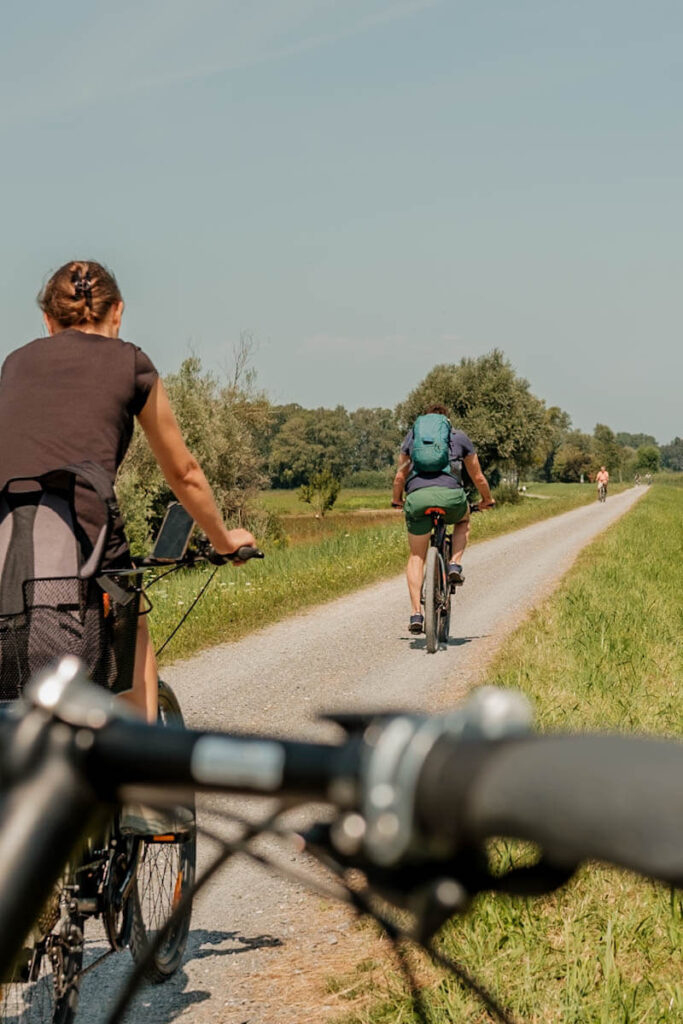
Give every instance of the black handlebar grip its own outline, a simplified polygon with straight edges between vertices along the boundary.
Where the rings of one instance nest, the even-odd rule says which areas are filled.
[[[239,548],[225,557],[232,561],[247,561],[253,558],[262,559],[266,556],[264,554],[259,548],[252,546],[246,545]]]
[[[668,883],[683,884],[683,744],[672,741],[612,735],[534,736],[495,743],[479,741],[465,742],[443,737],[434,745],[421,771],[417,794],[418,825],[429,835],[478,841],[494,836],[527,839],[541,844],[549,859],[562,866],[593,858],[620,866]]]

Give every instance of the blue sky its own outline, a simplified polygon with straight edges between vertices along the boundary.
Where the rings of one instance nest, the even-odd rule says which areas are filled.
[[[33,2],[4,10],[0,52],[0,142],[2,355],[41,332],[34,296],[48,271],[71,257],[93,256],[116,270],[127,304],[123,335],[144,347],[163,372],[175,369],[190,346],[217,372],[230,363],[231,350],[242,329],[254,333],[259,381],[275,400],[314,405],[395,405],[433,365],[500,347],[548,404],[560,404],[584,430],[602,420],[617,429],[652,432],[662,443],[683,432],[681,315],[683,8],[678,0],[574,0],[480,0],[186,0]]]

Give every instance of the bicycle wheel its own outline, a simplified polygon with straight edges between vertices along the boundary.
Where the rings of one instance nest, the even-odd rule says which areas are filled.
[[[428,550],[425,564],[424,585],[424,596],[426,647],[429,653],[436,653],[439,643],[440,623],[443,604],[443,576],[441,559],[436,548],[432,546]]]
[[[179,841],[142,839],[135,884],[132,891],[133,911],[130,945],[133,958],[139,962],[182,898],[193,887],[196,861],[196,837],[193,831],[189,837]],[[187,911],[165,937],[145,972],[148,980],[157,983],[167,980],[180,966],[190,927],[191,905]],[[183,724],[182,714],[177,700],[171,688],[159,680],[159,724]]]
[[[74,918],[55,927],[32,947],[26,949],[8,980],[0,980],[0,1021],[4,1024],[69,1024],[73,1022],[78,1002],[79,986],[83,955],[82,919]]]

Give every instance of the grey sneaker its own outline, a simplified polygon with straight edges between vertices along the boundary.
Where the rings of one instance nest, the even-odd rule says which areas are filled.
[[[188,807],[178,806],[164,810],[152,808],[142,804],[129,804],[122,809],[120,819],[120,831],[124,834],[146,837],[172,836],[179,839],[187,838],[194,832],[195,826],[194,812]]]
[[[420,634],[423,632],[424,622],[424,617],[420,614],[415,614],[410,616],[409,627],[409,631],[413,634]]]
[[[450,584],[461,585],[466,580],[461,565],[452,561],[448,567],[448,580]]]

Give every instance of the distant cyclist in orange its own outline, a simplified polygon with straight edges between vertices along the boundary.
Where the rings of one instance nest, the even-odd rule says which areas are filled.
[[[609,474],[605,466],[602,465],[596,477],[596,482],[598,490],[598,497],[601,498],[601,487],[604,487],[604,496],[606,499],[609,479]]]

